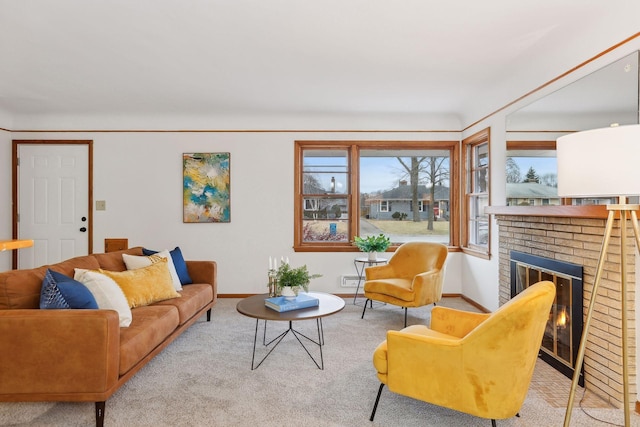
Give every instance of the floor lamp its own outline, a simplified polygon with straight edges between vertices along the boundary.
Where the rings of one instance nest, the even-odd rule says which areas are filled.
[[[627,197],[640,195],[640,125],[617,126],[574,133],[561,137],[557,141],[558,193],[559,197],[585,197],[618,198],[618,204],[607,204],[608,214],[601,251],[597,267],[593,289],[581,339],[563,427],[569,427],[577,383],[584,359],[585,349],[594,307],[608,251],[609,243],[616,217],[619,217],[620,239],[620,277],[622,330],[622,366],[625,426],[630,426],[627,312],[627,225],[630,218],[634,233],[637,247],[640,248],[640,236],[636,211],[640,209],[640,205],[627,203]]]

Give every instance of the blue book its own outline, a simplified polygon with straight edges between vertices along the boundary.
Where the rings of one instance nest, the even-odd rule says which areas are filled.
[[[282,296],[269,298],[265,299],[265,305],[269,308],[279,312],[283,312],[300,309],[318,306],[319,304],[319,299],[304,293],[299,293],[295,299],[286,299]]]

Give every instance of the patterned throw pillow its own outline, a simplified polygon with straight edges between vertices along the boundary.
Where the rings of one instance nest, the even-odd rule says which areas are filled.
[[[98,305],[94,296],[85,285],[65,275],[47,268],[42,284],[40,300],[40,309],[98,309]]]

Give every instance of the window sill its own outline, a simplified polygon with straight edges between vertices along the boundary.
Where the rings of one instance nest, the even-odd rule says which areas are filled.
[[[485,249],[481,249],[469,247],[462,247],[462,252],[468,255],[476,257],[487,260],[491,260],[491,254]]]

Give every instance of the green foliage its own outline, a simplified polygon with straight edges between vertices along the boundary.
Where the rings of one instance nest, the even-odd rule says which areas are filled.
[[[539,178],[534,168],[531,166],[528,171],[525,178],[525,182],[532,182],[539,183]]]
[[[388,237],[381,233],[377,236],[368,236],[364,238],[357,236],[354,239],[354,243],[361,251],[366,252],[384,252],[391,245],[391,241]]]
[[[297,268],[293,268],[287,263],[282,262],[278,268],[276,274],[279,288],[286,286],[295,287],[302,287],[307,293],[309,285],[311,279],[322,277],[318,274],[309,274],[306,264]]]
[[[403,212],[403,213],[397,211],[392,214],[392,218],[402,221],[408,217],[408,214]]]

